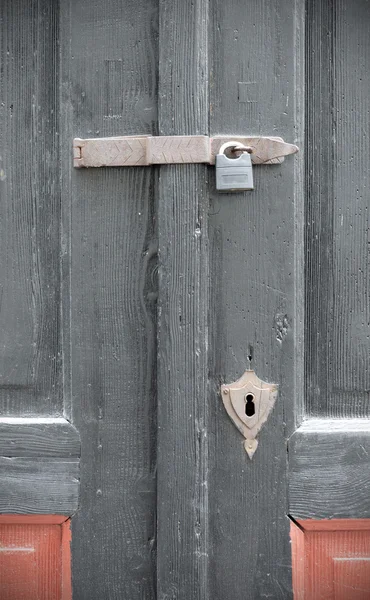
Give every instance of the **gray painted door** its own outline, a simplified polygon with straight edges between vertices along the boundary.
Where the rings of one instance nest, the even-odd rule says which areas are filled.
[[[291,597],[290,517],[369,517],[369,419],[368,191],[369,187],[369,1],[363,0],[332,2],[325,0],[210,0],[59,0],[3,1],[1,52],[1,287],[0,397],[1,512],[72,514],[73,600],[117,599],[138,600],[226,600],[287,599]],[[141,133],[161,135],[259,134],[280,136],[301,146],[301,155],[278,166],[254,167],[255,191],[222,196],[215,192],[214,169],[202,165],[72,170],[72,137],[97,137]],[[220,384],[238,379],[249,366],[264,380],[279,384],[279,400],[259,436],[259,447],[252,461],[245,453],[242,438],[226,414],[219,394]]]

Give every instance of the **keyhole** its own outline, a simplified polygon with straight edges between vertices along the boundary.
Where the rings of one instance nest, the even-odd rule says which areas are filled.
[[[245,413],[247,417],[252,417],[255,413],[254,397],[253,394],[247,394],[245,398],[246,402],[245,407]]]

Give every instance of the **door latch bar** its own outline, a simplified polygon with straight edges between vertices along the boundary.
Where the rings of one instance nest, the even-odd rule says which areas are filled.
[[[252,149],[250,156],[253,164],[281,164],[285,156],[296,153],[299,149],[296,145],[287,143],[280,137],[234,136],[216,136],[212,138],[205,136],[154,136],[138,135],[132,136],[81,139],[76,137],[73,141],[73,163],[75,167],[145,166],[159,164],[193,164],[197,163],[214,164],[216,155],[223,144],[234,140]]]

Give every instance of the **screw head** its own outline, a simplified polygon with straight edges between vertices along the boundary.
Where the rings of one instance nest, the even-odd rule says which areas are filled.
[[[224,388],[223,390],[223,394],[226,395],[229,393],[229,389],[228,388]]]

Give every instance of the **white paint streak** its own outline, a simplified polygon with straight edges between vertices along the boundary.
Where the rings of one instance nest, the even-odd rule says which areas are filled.
[[[333,560],[337,562],[341,562],[358,561],[365,561],[370,562],[370,557],[333,557]]]
[[[0,552],[22,552],[31,553],[35,552],[35,548],[33,547],[19,547],[15,546],[1,547],[0,545]]]
[[[27,425],[50,424],[70,424],[65,418],[61,417],[0,417],[0,424],[19,425]]]
[[[305,421],[302,424],[296,431],[300,433],[328,433],[326,434],[342,432],[345,433],[352,432],[350,433],[370,432],[370,419],[363,418],[339,419],[325,419],[313,418]]]

